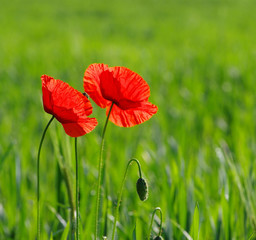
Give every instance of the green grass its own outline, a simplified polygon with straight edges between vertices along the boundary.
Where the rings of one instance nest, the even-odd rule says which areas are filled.
[[[255,96],[256,62],[256,13],[256,6],[253,0],[219,1],[215,0],[201,1],[134,0],[122,1],[34,1],[2,0],[0,11],[0,239],[36,239],[36,159],[41,133],[51,117],[43,111],[40,75],[47,74],[67,82],[82,92],[82,82],[83,74],[88,65],[95,62],[127,67],[139,73],[150,84],[151,92],[150,101],[159,107],[158,114],[144,124],[128,129],[120,128],[110,123],[107,130],[104,157],[106,161],[106,183],[108,191],[108,218],[107,233],[111,234],[115,205],[126,164],[131,157],[136,157],[141,162],[143,174],[149,184],[149,200],[141,203],[136,193],[137,170],[133,165],[129,171],[120,208],[118,231],[119,239],[145,238],[151,221],[151,215],[155,207],[162,207],[164,223],[163,239],[185,239],[186,232],[203,240],[220,239],[255,239],[256,223],[256,172],[255,168],[256,150],[256,100]],[[42,210],[42,239],[60,239],[69,218],[67,191],[63,177],[63,165],[68,170],[74,185],[74,140],[66,136],[60,124],[56,121],[50,127],[42,149],[41,162],[41,193],[44,204]],[[82,239],[91,239],[94,231],[95,196],[100,137],[105,119],[105,111],[94,104],[94,114],[100,125],[91,133],[78,139],[81,183],[81,205]],[[152,230],[158,234],[155,222]],[[107,205],[105,200],[103,210]]]

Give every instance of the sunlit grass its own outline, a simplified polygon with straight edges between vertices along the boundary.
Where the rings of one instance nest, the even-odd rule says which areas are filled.
[[[104,156],[106,160],[106,183],[108,187],[108,234],[111,234],[114,213],[122,177],[129,158],[136,157],[142,165],[143,173],[149,184],[149,199],[145,202],[140,202],[136,193],[137,171],[130,171],[125,186],[119,214],[118,234],[120,239],[131,239],[135,230],[138,239],[144,239],[147,235],[153,210],[159,206],[163,212],[163,235],[165,239],[185,239],[186,234],[197,235],[191,229],[199,229],[199,239],[249,239],[255,230],[255,197],[256,115],[255,100],[256,54],[255,35],[256,7],[253,1],[183,1],[176,3],[169,1],[116,1],[106,4],[102,1],[43,1],[3,1],[0,8],[0,197],[0,239],[36,239],[36,156],[41,134],[50,116],[44,113],[41,100],[41,74],[48,74],[66,82],[83,92],[82,81],[83,74],[89,63],[102,62],[111,66],[120,65],[128,67],[142,75],[152,88],[150,101],[159,107],[159,112],[150,120],[142,125],[127,129],[122,129],[110,123],[107,133]],[[63,177],[62,164],[66,166],[73,183],[75,167],[73,147],[74,141],[65,135],[60,125],[53,123],[46,137],[41,157],[42,199],[45,203],[42,212],[42,239],[49,239],[52,231],[54,240],[60,238],[69,219],[67,191]],[[99,124],[95,131],[79,139],[78,146],[80,160],[82,236],[89,240],[94,232],[95,196],[100,137],[105,119],[105,110],[100,109],[94,104],[93,116],[98,118]],[[194,219],[199,219],[199,226],[195,225]],[[105,201],[103,205],[104,212],[107,205]],[[60,221],[59,215],[66,222]],[[156,235],[159,228],[154,228]]]

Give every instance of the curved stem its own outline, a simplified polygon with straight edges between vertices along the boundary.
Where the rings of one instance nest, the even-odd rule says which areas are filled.
[[[75,151],[76,167],[76,240],[79,240],[79,172],[78,168],[79,164],[78,165],[77,149],[77,136],[75,139]]]
[[[139,176],[140,178],[142,177],[141,168],[140,164],[138,160],[134,158],[132,158],[128,163],[126,168],[124,176],[122,181],[121,186],[118,197],[117,206],[115,212],[115,216],[113,228],[112,235],[112,240],[114,240],[115,236],[116,223],[117,223],[118,216],[120,204],[123,190],[125,180],[127,175],[128,169],[130,165],[133,161],[137,163],[139,172]]]
[[[150,235],[152,228],[154,217],[157,211],[161,212],[160,213],[160,226],[158,236],[160,236],[162,231],[162,212],[160,207],[156,207],[158,208],[155,208],[152,215],[150,227],[149,226],[148,240],[150,240]]]
[[[101,186],[101,182],[103,167],[102,154],[103,156],[104,140],[105,134],[109,119],[112,108],[114,104],[113,102],[112,105],[110,107],[109,112],[107,116],[106,120],[102,134],[101,144],[100,153],[99,161],[98,166],[98,174],[97,191],[96,209],[95,224],[95,239],[97,240],[98,236],[98,232],[99,218],[99,208],[100,202]]]
[[[39,146],[37,158],[37,240],[40,240],[40,170],[40,156],[42,144],[44,140],[45,135],[47,131],[47,130],[54,118],[54,116],[52,116],[52,117],[49,121],[45,128],[42,136],[41,139]]]

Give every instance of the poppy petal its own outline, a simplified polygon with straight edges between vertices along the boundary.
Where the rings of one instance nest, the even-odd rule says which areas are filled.
[[[40,78],[42,79],[43,101],[44,108],[46,112],[51,114],[55,116],[60,122],[65,121],[74,121],[79,116],[84,115],[89,116],[92,112],[92,106],[89,100],[81,93],[72,87],[68,84],[60,80],[44,75]]]
[[[51,114],[53,114],[53,109],[52,111],[53,106],[52,97],[52,92],[57,84],[56,80],[51,77],[47,76],[48,75],[44,75],[41,77],[42,83],[42,88],[43,96],[42,94],[44,110],[48,113]]]
[[[109,71],[105,71],[101,73],[100,78],[100,87],[102,94],[102,96],[110,101],[114,102],[118,104],[119,99],[122,97],[120,90],[121,88],[120,83],[117,79],[113,77],[113,73]]]
[[[65,131],[69,136],[74,137],[81,136],[93,130],[97,124],[97,120],[93,118],[86,117],[92,113],[92,106],[89,100],[81,93],[64,82],[46,75],[41,76],[42,83],[43,99],[43,103],[45,111],[55,116],[55,117],[63,126]]]
[[[139,107],[137,104],[136,108],[129,108],[125,110],[122,109],[115,104],[113,105],[110,116],[109,120],[118,126],[123,127],[131,127],[144,122],[151,118],[153,115],[157,113],[158,107],[149,102],[145,101],[140,103]],[[107,114],[108,114],[110,107],[108,104],[106,115]]]
[[[146,101],[147,101],[150,95],[150,90],[149,86],[145,80],[138,74],[125,67],[111,67],[109,68],[113,73],[113,78],[116,79],[119,83],[116,87],[120,89],[120,95],[119,99],[124,99],[135,102]]]
[[[100,76],[104,71],[108,71],[108,65],[104,64],[91,64],[86,70],[83,78],[84,84],[83,84],[85,92],[91,97],[96,104],[102,108],[104,108],[107,106],[108,102],[108,100],[103,97],[102,94],[100,87]]]
[[[95,128],[97,124],[97,120],[94,118],[86,118],[82,119],[82,118],[76,122],[66,123],[62,123],[64,129],[66,133],[67,134],[72,137],[77,137],[82,136],[90,132]]]

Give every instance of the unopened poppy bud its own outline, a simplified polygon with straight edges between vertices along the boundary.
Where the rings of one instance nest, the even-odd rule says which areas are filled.
[[[148,197],[148,188],[146,180],[142,178],[139,178],[136,185],[137,189],[137,192],[141,201],[145,201]]]
[[[153,239],[156,240],[162,240],[164,239],[160,236],[157,236]]]

